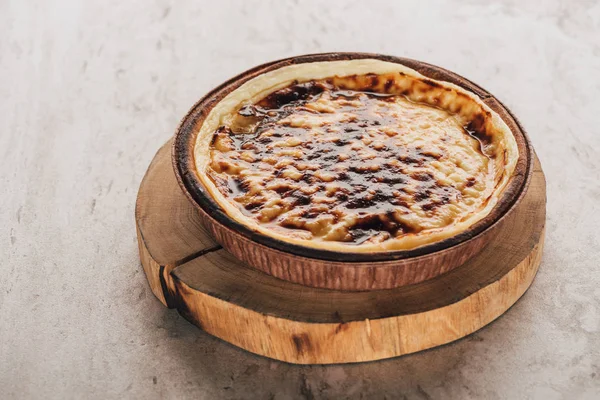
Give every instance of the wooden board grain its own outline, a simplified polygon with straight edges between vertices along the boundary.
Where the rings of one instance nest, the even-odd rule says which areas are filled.
[[[461,266],[439,277],[416,284],[392,289],[354,292],[314,288],[281,280],[246,266],[217,245],[202,226],[194,208],[179,190],[170,165],[168,143],[158,152],[141,185],[136,206],[136,219],[141,261],[154,294],[166,305],[176,308],[186,318],[209,333],[253,353],[293,363],[312,364],[361,362],[403,355],[448,343],[474,332],[497,318],[521,297],[531,283],[539,267],[544,239],[546,194],[544,174],[536,157],[531,183],[514,213],[508,217],[496,239],[481,252]]]
[[[135,215],[140,256],[151,288],[156,297],[164,304],[171,307],[166,288],[170,285],[169,273],[175,267],[207,251],[220,248],[204,228],[196,211],[190,207],[187,199],[182,195],[171,167],[170,152],[172,141],[168,142],[160,148],[151,163],[141,183],[136,202]]]

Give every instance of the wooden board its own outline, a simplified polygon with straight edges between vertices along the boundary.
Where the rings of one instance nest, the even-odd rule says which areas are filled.
[[[142,182],[136,205],[136,217],[140,257],[151,288],[157,298],[167,306],[176,308],[187,319],[209,333],[251,352],[292,363],[309,364],[342,363],[369,361],[403,355],[448,343],[474,332],[497,318],[521,297],[530,285],[539,267],[544,239],[546,193],[544,175],[536,157],[532,180],[517,210],[508,217],[495,241],[466,263],[444,275],[416,284],[392,289],[355,292],[312,288],[281,280],[245,266],[220,247],[206,232],[195,209],[180,191],[171,167],[169,142],[159,150]]]

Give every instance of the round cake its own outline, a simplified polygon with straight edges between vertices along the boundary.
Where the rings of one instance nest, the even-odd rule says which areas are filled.
[[[258,75],[231,92],[215,105],[198,128],[194,150],[195,172],[208,193],[229,217],[254,231],[285,242],[317,249],[347,252],[372,252],[406,250],[437,242],[461,233],[489,214],[500,197],[514,171],[519,155],[515,139],[503,120],[474,94],[450,83],[429,79],[402,65],[374,59],[359,59],[290,65]]]

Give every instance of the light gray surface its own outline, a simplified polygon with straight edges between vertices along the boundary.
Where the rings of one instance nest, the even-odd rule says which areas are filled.
[[[118,1],[5,1],[0,1],[0,174],[0,398],[266,398],[271,399],[352,397],[383,398],[592,398],[600,396],[600,121],[600,1],[487,1],[451,2],[307,1],[122,2]],[[360,365],[298,367],[254,356],[205,334],[162,305],[151,295],[138,260],[133,217],[135,193],[148,163],[191,105],[206,91],[231,76],[257,64],[290,55],[336,50],[378,52],[415,58],[444,66],[468,77],[494,93],[518,115],[531,136],[548,178],[547,244],[539,275],[523,299],[492,325],[457,343],[411,356]]]

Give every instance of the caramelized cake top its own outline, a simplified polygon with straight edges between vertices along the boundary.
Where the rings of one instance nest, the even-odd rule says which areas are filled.
[[[299,77],[254,99],[242,102],[220,118],[197,158],[205,162],[198,169],[212,189],[213,196],[231,217],[258,231],[285,241],[324,249],[354,251],[377,251],[409,249],[440,240],[461,232],[486,215],[497,199],[499,186],[505,184],[516,148],[510,147],[512,135],[477,99],[452,85],[423,78],[418,80],[402,71],[369,73],[309,79]]]

